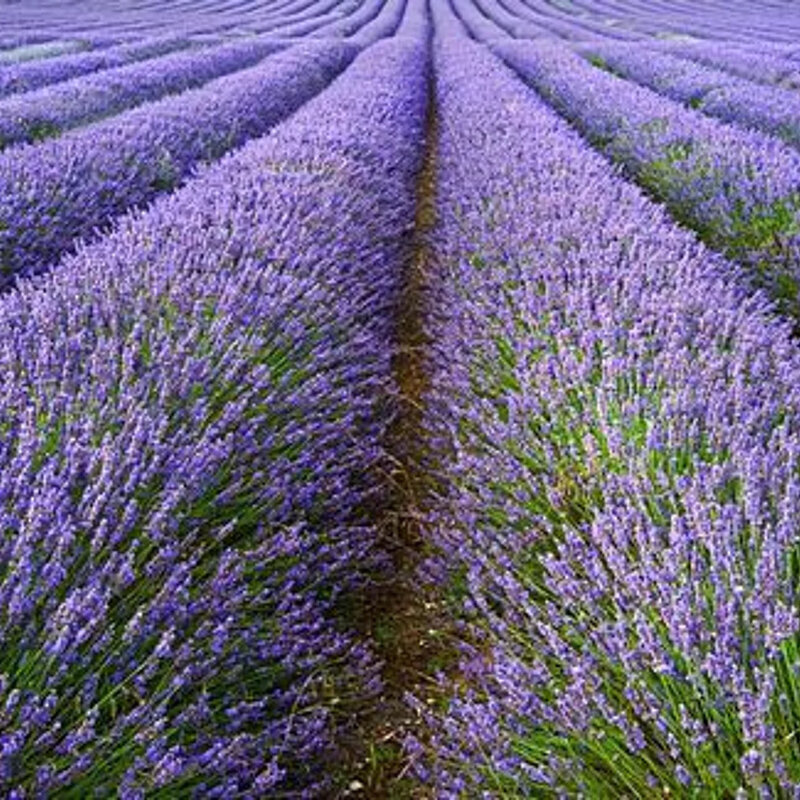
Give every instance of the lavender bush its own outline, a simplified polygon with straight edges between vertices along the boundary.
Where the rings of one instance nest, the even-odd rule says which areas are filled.
[[[62,254],[74,246],[77,238],[89,236],[128,208],[149,202],[160,192],[175,188],[200,161],[211,161],[250,138],[262,134],[327,85],[354,57],[356,49],[343,43],[308,43],[278,54],[259,65],[213,81],[206,86],[135,109],[49,142],[12,148],[0,156],[0,285],[8,286],[19,273],[37,272],[55,263]]]
[[[252,143],[52,272],[0,298],[2,397],[0,591],[0,786],[7,796],[77,795],[247,797],[322,793],[336,709],[374,690],[374,670],[365,651],[333,626],[329,608],[370,564],[375,537],[363,513],[380,488],[380,438],[391,402],[391,318],[414,211],[414,186],[426,100],[426,51],[415,42],[398,40],[370,48],[345,75],[270,137]]]
[[[590,139],[592,143],[618,163],[658,199],[666,203],[674,217],[695,229],[708,244],[749,267],[757,285],[766,287],[790,314],[800,314],[800,154],[775,138],[726,125],[594,67],[562,46],[545,42],[525,44],[497,42],[495,50]]]
[[[711,254],[618,175],[484,49],[457,38],[440,44],[435,65],[440,119],[438,231],[433,242],[437,294],[429,324],[436,378],[429,411],[430,440],[444,484],[451,487],[432,520],[442,552],[434,573],[464,621],[465,655],[462,684],[433,733],[440,754],[434,775],[439,797],[784,797],[800,791],[798,640],[798,570],[795,523],[800,507],[800,364],[795,343],[763,297],[745,294],[737,269]]]
[[[269,40],[251,39],[188,52],[171,54],[147,61],[80,77],[23,95],[0,100],[0,148],[16,143],[28,142],[54,136],[62,131],[152,100],[198,86],[212,79],[253,65],[268,55],[282,48],[283,44]]]

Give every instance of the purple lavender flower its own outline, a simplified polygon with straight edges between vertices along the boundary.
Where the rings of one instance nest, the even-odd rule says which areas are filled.
[[[114,793],[133,798],[156,792],[222,797],[325,791],[335,730],[380,684],[370,651],[332,623],[332,606],[377,564],[376,536],[363,512],[382,492],[381,442],[392,404],[393,319],[412,227],[427,97],[427,50],[415,39],[399,39],[370,47],[345,74],[267,138],[254,141],[146,211],[124,219],[116,231],[0,299],[2,396],[0,582],[0,784],[5,794]]]
[[[214,78],[252,65],[283,46],[273,41],[256,39],[229,43],[197,51],[169,54],[141,63],[136,63],[79,77],[19,96],[8,97],[0,101],[0,147],[51,137],[62,131],[169,94],[196,87]]]
[[[342,43],[306,43],[280,53],[257,66],[217,80],[207,86],[136,109],[46,143],[14,148],[0,155],[0,262],[6,285],[18,274],[42,271],[75,245],[77,238],[90,236],[130,206],[141,206],[158,194],[179,184],[197,163],[214,159],[252,137],[260,135],[327,85],[353,58],[355,49]]]
[[[432,238],[433,297],[428,321],[434,386],[428,399],[429,440],[437,445],[431,463],[449,492],[430,516],[441,556],[432,569],[445,579],[486,668],[469,672],[472,686],[455,694],[443,719],[432,719],[436,788],[446,796],[528,796],[544,791],[570,796],[651,796],[656,785],[679,797],[687,791],[771,791],[774,797],[800,781],[793,739],[797,677],[793,673],[798,603],[793,524],[799,512],[800,362],[789,329],[763,295],[749,293],[741,270],[708,251],[626,181],[488,51],[455,35],[439,41],[435,63],[439,117],[437,227]]]
[[[771,136],[726,125],[594,67],[562,46],[545,43],[522,44],[499,42],[493,48],[596,145],[667,206],[676,219],[694,228],[708,244],[750,267],[754,283],[769,290],[787,312],[800,314],[800,154]]]

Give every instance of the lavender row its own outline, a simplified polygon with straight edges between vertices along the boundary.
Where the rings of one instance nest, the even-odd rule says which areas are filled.
[[[772,40],[795,39],[800,28],[797,17],[786,8],[777,9],[761,4],[751,4],[747,7],[735,9],[728,3],[715,7],[704,4],[688,3],[682,8],[674,3],[657,4],[651,3],[600,3],[577,0],[576,4],[583,8],[589,7],[589,12],[612,13],[619,22],[656,37],[677,41],[688,38],[695,38],[702,41],[719,40],[729,43],[744,44],[758,40],[765,44],[770,44]]]
[[[567,10],[551,3],[547,0],[502,0],[508,7],[519,9],[518,13],[539,22],[557,35],[569,39],[605,38],[634,40],[643,38],[642,34],[631,30],[629,26],[621,27],[617,25],[621,20],[603,16],[598,19],[596,15],[583,13],[578,15],[572,6]]]
[[[469,30],[472,35],[479,39],[486,41],[504,37],[509,35],[478,6],[470,0],[448,0],[442,8],[449,13],[453,13]],[[452,12],[448,11],[452,2]]]
[[[772,136],[727,125],[592,66],[574,53],[558,45],[498,43],[494,49],[609,157],[622,165],[643,187],[666,204],[675,218],[695,229],[708,244],[748,266],[756,284],[767,288],[782,304],[787,313],[800,314],[800,154]]]
[[[784,56],[779,52],[771,52],[769,48],[761,48],[757,51],[741,47],[732,46],[726,42],[711,43],[679,42],[659,43],[665,51],[677,56],[690,59],[707,66],[725,70],[742,78],[768,84],[775,84],[788,88],[800,88],[800,66],[789,58]]]
[[[428,41],[432,33],[432,28],[428,0],[406,0],[403,17],[396,31],[395,35],[399,37],[410,37],[422,41]]]
[[[29,91],[80,76],[167,54],[188,47],[191,42],[184,38],[169,36],[132,43],[128,43],[98,51],[89,51],[41,61],[36,61],[0,70],[0,97]]]
[[[456,6],[454,4],[458,0],[446,0],[446,2],[438,4],[434,4],[430,6],[430,11],[436,38],[440,40],[469,38],[470,33],[461,19],[458,15]]]
[[[55,57],[88,49],[92,44],[84,40],[68,40],[62,41],[56,40],[22,45],[5,51],[0,51],[0,72],[7,65],[12,65],[24,62]]]
[[[435,61],[439,118],[437,232],[432,240],[431,279],[435,293],[428,322],[433,380],[426,428],[445,492],[429,522],[442,555],[429,568],[462,617],[465,643],[460,685],[431,733],[439,754],[430,776],[438,797],[708,797],[793,796],[800,788],[800,759],[794,737],[800,715],[796,523],[800,506],[800,358],[789,331],[762,296],[743,293],[735,267],[711,253],[624,179],[485,49],[458,39],[441,43]]]
[[[380,14],[371,21],[365,24],[347,40],[359,47],[369,44],[383,37],[392,36],[403,38],[411,38],[421,41],[427,41],[431,31],[427,8],[427,0],[386,0]]]
[[[200,85],[214,78],[251,66],[285,45],[266,39],[251,39],[188,52],[171,54],[147,61],[80,77],[18,97],[10,97],[0,101],[0,147],[52,137],[65,130],[172,93],[177,93]]]
[[[755,128],[785,140],[796,147],[800,147],[800,97],[797,92],[769,86],[755,85],[747,80],[664,53],[655,52],[649,48],[622,47],[602,43],[581,46],[580,51],[596,65],[654,90],[659,93],[727,122]]]
[[[4,35],[0,36],[0,51],[6,51],[20,48],[26,45],[34,45],[45,44],[53,41],[54,37],[46,34],[36,33],[28,31],[27,33],[15,35]],[[7,53],[3,52],[4,57]]]
[[[359,0],[350,0],[344,4],[339,0],[319,0],[312,8],[304,8],[298,15],[293,15],[276,28],[270,25],[268,30],[269,34],[289,38],[301,37],[313,34],[321,34],[325,27],[339,25],[344,14],[354,11],[362,4]]]
[[[552,34],[547,28],[526,18],[521,18],[507,10],[504,4],[498,0],[468,0],[468,2],[460,3],[465,21],[475,20],[479,14],[497,28],[494,36],[501,36],[506,33],[516,38],[550,38]],[[483,20],[480,25],[483,30],[487,29]],[[477,13],[473,13],[472,6]]]
[[[385,0],[381,5],[380,12],[370,20],[356,25],[348,35],[353,43],[370,43],[382,38],[400,34],[399,28],[404,18],[408,0]]]
[[[355,8],[342,12],[341,20],[325,26],[321,29],[322,35],[336,37],[340,36],[344,37],[355,35],[362,27],[371,25],[380,16],[386,15],[399,21],[399,17],[396,13],[396,4],[389,7],[388,14],[385,8],[387,4],[386,0],[363,0]],[[392,30],[383,35],[391,35]],[[339,5],[346,7],[346,2]]]
[[[161,192],[175,188],[199,162],[211,161],[249,139],[263,134],[322,89],[349,64],[356,52],[354,46],[338,43],[309,43],[276,55],[256,66],[213,81],[204,87],[158,101],[46,143],[14,148],[0,155],[0,270],[6,287],[19,273],[33,273],[53,264],[81,238],[89,236],[130,207],[142,206]]]
[[[171,11],[164,3],[156,10],[109,14],[104,8],[94,15],[86,14],[86,7],[54,7],[35,9],[26,4],[28,13],[24,18],[11,19],[9,13],[12,9],[8,7],[4,8],[3,31],[11,38],[28,38],[31,31],[38,31],[42,39],[61,40],[90,37],[94,38],[101,37],[118,43],[157,36],[167,30],[174,35],[191,35],[195,33],[217,33],[224,28],[216,14],[195,14]]]
[[[273,18],[262,19],[257,17],[252,23],[254,29],[260,32],[270,32],[277,27],[279,28],[309,21],[313,24],[315,18],[324,20],[327,15],[336,8],[338,2],[330,0],[313,0],[313,2],[305,2],[293,4],[292,6]]]
[[[391,402],[392,318],[414,215],[414,181],[419,165],[426,101],[427,55],[421,44],[397,40],[369,48],[340,79],[269,137],[251,143],[52,272],[0,298],[0,375],[2,537],[0,541],[0,709],[0,790],[10,796],[88,795],[266,797],[304,789],[307,796],[321,796],[335,726],[377,681],[367,653],[332,625],[331,606],[375,560],[375,533],[363,516],[382,488],[381,438]]]

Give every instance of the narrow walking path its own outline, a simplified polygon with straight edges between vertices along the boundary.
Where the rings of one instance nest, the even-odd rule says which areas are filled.
[[[405,698],[410,694],[433,703],[437,692],[436,672],[451,670],[456,660],[443,603],[420,584],[418,571],[426,555],[424,516],[432,480],[423,467],[425,439],[423,427],[427,340],[424,324],[429,292],[428,241],[435,223],[435,157],[437,141],[437,120],[431,85],[425,142],[425,154],[418,184],[416,217],[404,288],[397,310],[398,345],[393,370],[399,393],[397,415],[385,443],[392,466],[386,477],[390,485],[389,500],[381,515],[379,528],[389,561],[387,572],[368,588],[358,602],[363,604],[356,614],[360,630],[383,664],[384,691],[374,707],[366,714],[350,750],[353,761],[346,767],[347,779],[338,797],[399,798],[425,798],[433,796],[412,775],[412,767],[404,753],[403,743],[408,734],[420,735],[422,721]]]

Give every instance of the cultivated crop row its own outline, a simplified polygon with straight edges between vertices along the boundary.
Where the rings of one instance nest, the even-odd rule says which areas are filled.
[[[18,792],[93,791],[199,791],[210,798],[251,791],[264,797],[281,786],[323,782],[335,706],[374,690],[374,670],[362,648],[338,633],[328,620],[330,606],[370,565],[375,537],[363,508],[378,486],[379,441],[390,396],[391,314],[413,210],[413,186],[426,99],[424,53],[417,44],[399,41],[373,47],[334,85],[270,138],[255,142],[35,284],[26,285],[0,302],[4,340],[3,455],[4,530],[0,600],[3,737],[0,782]]]
[[[284,44],[268,39],[258,40],[251,39],[240,42],[226,43],[211,48],[166,55],[159,58],[74,79],[22,95],[0,100],[0,147],[52,137],[65,130],[169,94],[196,87],[214,78],[251,66],[270,54],[282,48]]]
[[[751,267],[757,283],[766,287],[792,313],[797,313],[800,214],[800,154],[770,136],[722,124],[676,102],[596,68],[561,46],[549,44],[498,43],[495,50],[611,159],[624,165],[634,178],[669,207],[674,217],[698,231],[709,244]]]
[[[80,76],[152,58],[185,48],[190,45],[190,41],[180,37],[167,36],[120,45],[97,51],[91,51],[36,61],[0,68],[0,97],[29,91]]]
[[[648,49],[621,48],[617,46],[600,43],[582,47],[582,51],[594,64],[726,122],[758,129],[776,136],[800,148],[800,95],[792,89],[755,85],[749,81],[719,70],[702,66],[690,60]]]
[[[199,162],[213,160],[248,139],[262,134],[319,91],[352,60],[356,49],[343,43],[320,44],[308,42],[267,59],[263,64],[211,82],[208,86],[159,101],[45,143],[16,148],[0,155],[0,185],[4,186],[0,202],[0,263],[6,285],[18,273],[37,272],[53,263],[80,238],[88,236],[126,209],[144,204],[160,192],[176,187]]]
[[[612,169],[486,50],[456,39],[440,45],[435,63],[440,121],[438,227],[434,242],[436,299],[429,318],[435,386],[429,402],[429,430],[448,493],[430,519],[442,555],[428,567],[468,625],[463,669],[471,687],[455,694],[432,736],[440,754],[434,778],[445,796],[531,796],[550,790],[595,797],[700,791],[719,798],[759,786],[778,796],[800,780],[791,734],[797,719],[794,529],[799,503],[797,347],[762,299],[747,297],[733,267],[706,251]]]

